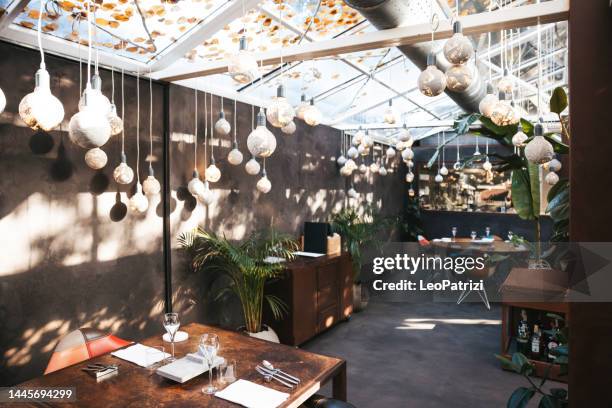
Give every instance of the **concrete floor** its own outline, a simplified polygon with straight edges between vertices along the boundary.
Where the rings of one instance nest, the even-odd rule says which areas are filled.
[[[355,314],[349,322],[341,324],[305,344],[302,348],[315,352],[342,357],[348,361],[348,400],[358,408],[432,407],[475,408],[484,407],[488,408],[505,407],[508,398],[515,388],[526,385],[526,381],[519,375],[501,370],[494,354],[499,353],[501,331],[500,308],[495,306],[489,311],[480,303],[470,303],[459,305],[451,303],[393,303],[373,299],[365,311]],[[331,395],[329,384],[322,390],[322,394]],[[529,406],[537,407],[540,398],[532,400]],[[548,382],[553,387],[566,387],[558,383]]]

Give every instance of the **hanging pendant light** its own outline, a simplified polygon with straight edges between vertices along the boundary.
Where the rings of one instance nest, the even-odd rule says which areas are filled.
[[[404,149],[401,154],[403,160],[405,161],[412,160],[414,157],[414,153],[412,149],[407,147],[407,148]]]
[[[415,196],[415,192],[413,188],[411,187],[413,186],[411,186],[408,191],[408,195],[411,197],[414,197]]]
[[[352,167],[345,164],[345,165],[340,168],[340,174],[343,176],[347,177],[352,175],[352,173],[354,170]]]
[[[460,159],[460,155],[459,140],[458,135],[455,140],[456,140],[456,161],[453,165],[453,169],[456,171],[460,170],[461,166]]]
[[[561,170],[562,166],[561,162],[560,161],[556,159],[553,159],[545,165],[548,170],[553,172],[557,172]]]
[[[233,138],[232,150],[228,154],[227,158],[229,163],[232,165],[237,166],[241,164],[243,160],[243,156],[242,152],[238,149],[237,136],[237,101],[234,101],[233,124],[234,137]]]
[[[509,73],[508,69],[504,67],[503,76],[499,81],[498,80],[497,87],[498,91],[506,94],[510,94],[513,92],[514,86],[514,79]]]
[[[189,181],[188,186],[188,191],[195,197],[199,196],[200,195],[204,192],[204,183],[200,180],[198,171],[194,169],[193,173],[192,174],[192,179]]]
[[[373,144],[373,140],[369,133],[369,129],[366,129],[365,133],[362,139],[361,143],[364,147],[369,149]]]
[[[545,177],[545,181],[548,185],[552,185],[550,186],[557,184],[559,180],[559,177],[554,171],[550,171]]]
[[[392,100],[391,98],[388,103],[388,106],[384,113],[383,118],[384,123],[391,124],[395,124],[397,119],[395,109],[394,111]]]
[[[295,115],[298,119],[303,120],[304,120],[304,114],[310,105],[311,104],[307,101],[305,93],[304,95],[303,93],[301,96],[301,101],[295,111]]]
[[[391,146],[389,146],[386,151],[385,154],[388,159],[392,159],[394,158],[396,154],[396,150]]]
[[[265,167],[265,162],[264,160],[264,165],[262,173],[262,176],[258,181],[256,185],[257,190],[261,192],[262,193],[266,194],[271,190],[272,186],[270,180],[268,179]]]
[[[449,171],[445,164],[442,164],[442,166],[439,170],[439,173],[443,176],[444,176],[448,175]]]
[[[214,194],[210,188],[207,180],[203,185],[203,189],[202,191],[197,197],[199,201],[208,206],[212,204],[214,201]]]
[[[404,123],[401,131],[399,135],[399,140],[402,144],[402,149],[398,150],[402,150],[405,148],[411,148],[414,142],[412,134],[410,130],[411,129],[408,129],[406,124]]]
[[[445,74],[436,67],[436,57],[434,53],[430,53],[427,58],[427,68],[423,71],[420,74],[417,82],[420,92],[426,96],[433,97],[441,94],[445,89],[447,85],[447,78]]]
[[[304,115],[304,120],[308,125],[313,126],[317,126],[320,122],[322,118],[322,114],[320,110],[314,105],[314,99],[311,99],[309,107],[305,110]]]
[[[359,155],[358,147],[357,149],[355,146],[351,146],[348,150],[347,152],[347,156],[352,159],[356,159]]]
[[[221,97],[221,108],[219,114],[219,118],[215,124],[214,125],[214,130],[220,135],[225,136],[229,134],[231,130],[231,126],[229,122],[227,121],[225,117],[225,113],[223,107],[223,103],[224,99],[225,98]],[[212,101],[211,99],[211,103],[212,105]],[[211,105],[211,109],[212,111],[212,107]]]
[[[241,84],[246,84],[251,82],[256,79],[259,74],[259,68],[257,62],[250,51],[248,51],[248,42],[246,36],[240,36],[239,45],[239,49],[237,53],[231,55],[228,59],[228,71],[233,80]]]
[[[281,131],[285,134],[289,135],[293,134],[296,130],[296,125],[294,121],[291,121],[289,124],[281,128]]]
[[[64,117],[64,108],[61,102],[51,93],[50,82],[50,76],[46,68],[44,56],[44,51],[42,47],[42,23],[43,7],[44,1],[40,0],[39,5],[38,28],[37,33],[39,50],[41,57],[40,67],[35,76],[35,87],[33,92],[26,95],[21,101],[19,105],[19,115],[29,128],[36,130],[41,129],[45,131],[50,131],[60,124]],[[4,110],[6,103],[6,99],[3,92],[0,89],[0,113]]]
[[[136,136],[137,158],[136,173],[137,181],[135,194],[129,199],[129,206],[132,211],[139,213],[144,213],[148,209],[149,203],[147,198],[142,191],[142,187],[139,175],[140,151],[140,96],[139,87],[140,81],[139,76],[139,72],[137,72],[136,81],[137,103]]]
[[[554,150],[552,144],[544,138],[543,134],[544,134],[543,126],[541,123],[537,123],[534,128],[534,136],[530,142],[525,146],[524,153],[528,161],[535,164],[543,164],[551,161],[554,157]]]
[[[199,112],[198,107],[198,92],[197,87],[194,90],[194,168],[192,174],[192,178],[189,182],[187,187],[189,192],[196,198],[201,195],[204,191],[204,185],[199,176],[199,173],[197,169],[198,155],[197,156],[198,138],[198,124],[199,120],[198,116]],[[205,93],[204,98],[205,103],[204,110],[206,113],[206,104],[207,98]],[[206,158],[206,142],[205,145],[205,153],[204,157]],[[207,129],[207,125],[205,125],[205,129]]]
[[[378,174],[381,176],[386,176],[388,173],[387,169],[385,167],[383,162],[380,167],[378,171]]]
[[[453,25],[453,35],[445,44],[443,50],[444,55],[449,62],[456,65],[465,64],[470,59],[474,52],[474,50],[471,41],[463,35],[461,21],[455,21]]]
[[[221,171],[216,165],[214,154],[214,148],[215,146],[212,140],[214,133],[214,127],[212,115],[213,109],[213,96],[214,95],[210,94],[210,123],[211,127],[210,132],[211,144],[211,160],[210,165],[206,168],[205,173],[205,180],[211,183],[214,183],[219,181],[221,177]]]
[[[295,115],[294,110],[285,97],[284,85],[279,85],[277,89],[277,95],[272,100],[266,111],[266,117],[273,127],[281,128],[289,124],[293,119]]]
[[[370,172],[374,174],[378,173],[380,167],[376,160],[374,158],[374,148],[372,157],[373,160],[369,167]]]
[[[443,180],[443,176],[439,173],[435,176],[434,181],[437,183],[441,183]]]
[[[85,161],[88,167],[92,169],[97,170],[102,169],[107,164],[108,158],[106,154],[102,149],[98,148],[94,148],[87,151],[85,155]]]
[[[359,166],[358,169],[360,173],[365,174],[367,172],[368,168],[368,166],[364,165],[366,164],[362,162]]]
[[[336,163],[341,167],[346,163],[347,159],[345,155],[344,155],[346,139],[344,131],[342,131],[341,136],[341,145],[340,154],[338,158],[336,159]]]
[[[410,172],[406,173],[406,177],[405,178],[407,183],[411,183],[414,179],[415,176],[413,172],[409,171]]]
[[[446,142],[445,133],[443,130],[442,137],[442,166],[443,167],[439,168],[439,172],[442,176],[446,176],[449,172],[447,167],[445,165],[445,144]]]
[[[362,128],[361,125],[355,134],[352,139],[352,144],[353,146],[357,146],[361,144],[365,135],[365,133]]]
[[[347,161],[347,158],[345,156],[341,154],[337,159],[336,161],[339,166],[343,166]]]
[[[514,109],[506,99],[506,94],[500,91],[499,96],[499,100],[494,106],[492,110],[491,116],[491,120],[498,126],[506,126],[516,124],[519,122],[519,117]]]
[[[4,93],[0,87],[0,114],[3,112],[6,106],[6,97]]]
[[[260,165],[255,158],[255,157],[252,156],[250,160],[246,163],[245,168],[246,172],[250,175],[255,175],[259,174],[260,170]]]
[[[87,85],[84,93],[79,102],[79,110],[83,109],[85,105],[85,100],[87,97],[87,104],[98,112],[104,116],[108,116],[111,112],[111,104],[109,100],[102,92],[102,80],[99,74],[99,51],[96,47],[95,53],[94,74],[90,81]],[[94,31],[94,43],[97,43],[97,27],[96,22],[97,20],[95,7],[93,13],[93,23],[90,23]],[[91,8],[89,13],[92,13]]]
[[[357,150],[359,155],[361,156],[365,156],[369,155],[370,149],[364,144],[362,144],[358,146]]]
[[[486,141],[485,154],[486,156],[485,163],[483,163],[483,169],[488,172],[492,170],[492,164],[490,163],[489,156],[489,142],[487,138]]]
[[[512,144],[516,147],[524,147],[525,143],[528,139],[528,136],[523,132],[523,128],[521,123],[519,122],[517,130],[517,132],[513,135],[512,140]]]
[[[125,152],[125,129],[122,129],[121,136],[121,147],[120,164],[114,169],[113,173],[113,177],[116,183],[125,185],[132,183],[134,177],[134,173],[132,169],[127,164],[127,158]],[[124,80],[124,72],[122,69],[121,82],[121,87],[122,95],[121,99],[122,109],[122,120],[123,122],[125,111],[125,103]]]
[[[474,76],[472,67],[468,64],[461,64],[459,65],[452,65],[447,69],[446,74],[446,85],[448,89],[454,92],[463,92],[470,86],[473,81]]]
[[[270,157],[276,149],[276,137],[266,128],[266,116],[263,111],[261,108],[257,116],[257,127],[248,135],[247,144],[248,149],[252,155],[259,158]]]
[[[143,185],[143,191],[145,195],[149,196],[153,196],[159,194],[161,190],[161,186],[159,181],[155,177],[153,168],[151,164],[149,164],[149,173],[148,177],[144,180]]]
[[[143,191],[146,196],[154,196],[160,193],[161,189],[160,182],[156,179],[154,174],[154,170],[152,166],[153,154],[153,103],[152,80],[151,76],[149,76],[149,141],[150,147],[149,156],[149,160],[148,177],[144,180],[143,185]]]
[[[347,193],[347,195],[351,198],[357,199],[359,198],[359,194],[358,193],[355,189],[353,185],[351,183],[351,186]]]
[[[129,203],[129,207],[131,211],[141,214],[147,211],[149,204],[147,197],[143,194],[141,185],[139,180],[136,185],[136,191],[134,195],[130,198]]]
[[[499,101],[498,97],[495,93],[492,85],[489,83],[487,86],[487,93],[484,98],[480,101],[479,106],[479,110],[482,115],[490,119],[495,104]]]
[[[114,77],[115,71],[113,65],[111,72],[111,103],[109,113],[107,116],[108,121],[111,128],[111,136],[119,135],[123,130],[123,120],[118,116],[114,98],[115,92],[115,84]]]

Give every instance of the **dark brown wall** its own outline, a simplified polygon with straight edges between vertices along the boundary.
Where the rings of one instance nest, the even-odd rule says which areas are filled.
[[[570,235],[573,242],[612,242],[612,213],[610,205],[612,201],[612,191],[609,187],[609,176],[612,172],[612,162],[609,157],[612,146],[610,135],[610,114],[612,110],[612,50],[608,42],[612,35],[612,10],[608,0],[570,1],[569,36],[571,143],[571,167],[570,171],[571,199]],[[571,407],[612,407],[612,394],[606,391],[610,384],[610,365],[612,354],[609,339],[612,332],[612,303],[576,303],[571,305],[569,396]]]
[[[54,81],[52,90],[64,104],[66,115],[62,130],[53,131],[50,135],[35,134],[21,122],[17,112],[21,98],[33,90],[33,75],[39,64],[38,52],[0,42],[0,86],[6,95],[8,103],[6,110],[0,117],[0,262],[0,385],[12,384],[42,374],[56,341],[65,333],[82,326],[92,326],[110,330],[124,338],[137,339],[161,330],[160,315],[163,311],[162,220],[156,200],[146,216],[126,215],[122,220],[111,220],[117,187],[112,178],[112,169],[119,163],[120,139],[115,135],[103,148],[109,156],[109,162],[103,172],[92,171],[84,163],[85,150],[71,143],[65,130],[72,114],[76,112],[79,92],[78,63],[47,56],[47,65]],[[136,168],[135,112],[135,79],[128,77],[125,84],[128,97],[126,145],[129,164]],[[148,153],[148,122],[141,121],[141,173],[146,176],[147,164],[142,160]],[[155,156],[161,158],[162,123],[157,119],[154,124]],[[162,86],[154,85],[155,117],[162,118]],[[148,82],[141,83],[142,115],[148,119]],[[105,95],[110,95],[110,73],[105,70],[102,74]],[[130,188],[121,187],[121,199],[125,204],[132,193]],[[154,164],[159,180],[163,172],[159,161]]]
[[[171,143],[171,186],[176,206],[172,214],[172,237],[199,224],[219,234],[224,234],[231,239],[240,240],[254,230],[270,227],[295,236],[300,236],[304,221],[326,221],[331,213],[346,204],[347,180],[339,174],[335,160],[340,150],[340,132],[327,126],[311,127],[296,119],[297,129],[295,134],[288,136],[276,129],[277,147],[272,157],[267,160],[267,172],[273,188],[269,194],[260,194],[255,187],[258,177],[247,175],[243,165],[250,157],[246,145],[246,139],[251,130],[251,106],[238,103],[238,142],[246,159],[241,166],[234,167],[227,162],[226,157],[231,147],[230,136],[225,136],[221,142],[224,147],[216,150],[215,156],[223,174],[220,182],[212,186],[218,200],[207,209],[200,203],[191,211],[188,203],[177,198],[176,191],[185,188],[193,168],[193,145],[185,142]],[[180,250],[173,250],[173,290],[176,309],[188,315],[187,319],[211,322],[234,329],[242,323],[235,299],[228,304],[211,301],[211,292],[205,290],[211,285],[216,287],[215,277],[198,275],[191,272]],[[402,207],[406,188],[403,179],[403,169],[399,168],[391,175],[365,180],[356,179],[355,187],[362,195],[362,199],[380,204],[382,213],[397,215]],[[193,134],[193,90],[177,86],[170,86],[170,105],[172,109],[169,132],[177,138],[179,134]],[[224,107],[228,120],[232,120],[233,102],[225,100]],[[217,120],[221,99],[213,97],[213,119]],[[204,175],[203,148],[199,147],[198,167],[200,174]],[[199,105],[203,113],[203,94],[200,94]],[[201,116],[199,129],[203,129],[204,120]],[[204,135],[200,132],[202,142]]]

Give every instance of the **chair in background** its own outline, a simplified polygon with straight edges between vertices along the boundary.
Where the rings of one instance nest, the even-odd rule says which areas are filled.
[[[356,408],[355,406],[349,403],[315,394],[307,400],[304,404],[304,408]]]
[[[127,341],[107,333],[91,328],[80,328],[69,333],[62,337],[56,346],[45,371],[45,375],[63,368],[115,350],[131,344],[131,341]]]

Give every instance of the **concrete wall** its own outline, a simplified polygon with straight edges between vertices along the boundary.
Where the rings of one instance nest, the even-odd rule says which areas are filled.
[[[163,311],[162,224],[160,199],[155,200],[146,216],[122,215],[122,205],[116,203],[117,190],[124,205],[132,194],[131,186],[118,188],[112,177],[112,170],[119,163],[121,138],[114,136],[104,147],[110,161],[103,171],[95,172],[84,164],[84,150],[70,142],[66,130],[70,117],[76,112],[79,93],[78,63],[47,56],[47,67],[53,79],[52,90],[63,103],[66,113],[62,128],[48,134],[36,134],[24,125],[18,114],[18,106],[22,97],[33,90],[33,75],[40,64],[37,52],[0,42],[0,86],[6,95],[8,104],[0,119],[0,258],[0,385],[12,384],[42,374],[57,340],[64,334],[81,326],[90,326],[111,330],[121,337],[135,339],[158,332],[161,328],[160,315]],[[126,93],[128,100],[126,111],[126,152],[130,166],[136,167],[136,128],[135,79],[126,76]],[[147,165],[143,159],[148,153],[148,82],[141,81],[141,100],[144,104],[141,117],[141,174],[146,175]],[[161,160],[162,123],[157,119],[154,124],[154,156]],[[162,118],[162,87],[154,86],[154,118]],[[104,94],[111,95],[110,72],[103,71]],[[162,169],[159,160],[153,164],[161,181]],[[116,100],[120,83],[116,74]]]

